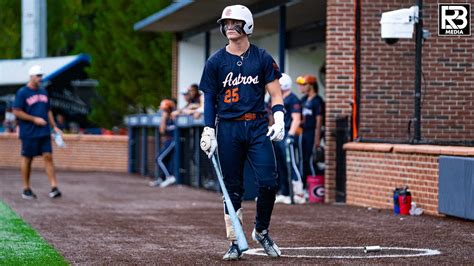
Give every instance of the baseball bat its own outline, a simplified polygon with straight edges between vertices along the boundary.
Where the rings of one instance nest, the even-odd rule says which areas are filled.
[[[240,222],[238,218],[226,188],[223,180],[223,176],[216,158],[217,156],[214,152],[211,159],[222,191],[227,209],[232,222],[232,225],[237,239],[237,243],[239,248],[241,252],[248,250],[248,244]]]
[[[288,141],[285,146],[286,146],[286,153],[287,173],[287,179],[289,191],[291,202],[292,205],[295,204],[294,199],[294,192],[293,188],[292,175],[291,154],[292,144],[291,145]]]

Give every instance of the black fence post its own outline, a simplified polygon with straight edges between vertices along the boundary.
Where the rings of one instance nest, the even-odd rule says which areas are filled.
[[[346,156],[343,146],[348,140],[349,136],[348,123],[348,116],[342,117],[336,119],[336,202],[345,202],[346,200]]]

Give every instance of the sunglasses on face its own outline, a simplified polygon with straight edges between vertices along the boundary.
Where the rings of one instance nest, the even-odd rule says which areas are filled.
[[[38,74],[34,76],[38,77],[42,77],[44,75],[40,74]]]

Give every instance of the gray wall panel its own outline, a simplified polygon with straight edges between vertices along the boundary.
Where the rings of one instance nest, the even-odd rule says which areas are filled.
[[[445,214],[474,220],[474,158],[444,156],[440,156],[439,165],[439,212]]]

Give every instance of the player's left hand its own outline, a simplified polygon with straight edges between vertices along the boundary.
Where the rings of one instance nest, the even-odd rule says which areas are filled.
[[[284,119],[284,114],[282,111],[278,111],[273,114],[274,119],[274,123],[269,129],[267,136],[269,136],[271,141],[281,141],[283,140],[285,135],[284,130],[285,126]]]

